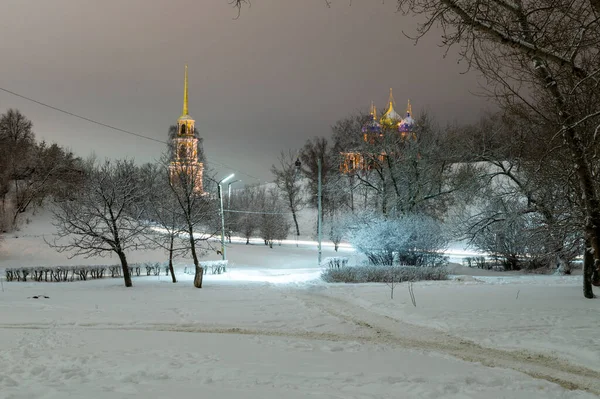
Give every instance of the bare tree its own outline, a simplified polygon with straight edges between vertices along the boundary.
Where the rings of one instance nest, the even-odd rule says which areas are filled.
[[[334,128],[334,139],[336,139],[336,148],[341,148],[343,153],[353,158],[352,167],[332,179],[338,183],[349,182],[329,190],[332,198],[344,203],[348,202],[340,191],[351,192],[349,196],[351,205],[355,202],[353,193],[356,188],[362,187],[367,195],[373,197],[376,201],[363,201],[372,208],[379,208],[382,213],[397,212],[404,214],[426,214],[440,219],[447,211],[470,186],[473,167],[468,163],[456,163],[463,160],[452,146],[447,134],[449,129],[441,129],[428,114],[424,114],[416,120],[411,131],[399,131],[398,126],[386,124],[380,125],[374,120],[369,124],[359,125],[364,119],[362,115],[347,118],[337,122]],[[348,136],[356,138],[351,140]]]
[[[334,250],[337,252],[339,248],[339,245],[344,237],[347,229],[347,226],[349,222],[348,218],[343,217],[338,213],[334,213],[329,220],[325,221],[325,229],[328,233],[329,239],[333,242],[334,246]]]
[[[76,187],[81,181],[80,159],[74,157],[70,151],[65,150],[56,144],[49,145],[44,142],[36,143],[31,122],[17,110],[10,109],[0,117],[0,200],[4,215],[12,214],[10,226],[15,227],[18,223],[18,217],[32,207],[39,206],[48,195],[65,195]]]
[[[186,232],[179,213],[179,206],[173,193],[169,186],[168,181],[169,177],[160,166],[153,164],[146,164],[141,168],[145,185],[151,189],[145,201],[145,218],[149,227],[146,231],[146,238],[157,247],[165,250],[168,255],[168,266],[172,279],[173,284],[177,282],[173,264],[174,257],[184,254],[188,247],[183,236]]]
[[[318,185],[319,173],[318,162],[320,159],[321,165],[321,177],[322,187],[321,191],[322,209],[324,215],[330,214],[335,211],[338,204],[333,197],[331,189],[331,180],[338,174],[339,168],[338,160],[339,160],[338,154],[326,139],[322,137],[317,137],[307,141],[301,151],[300,155],[301,165],[303,173],[308,179],[308,190],[310,195],[308,203],[312,207],[317,208],[318,198]]]
[[[7,195],[19,196],[22,184],[29,172],[32,158],[32,153],[35,146],[35,140],[32,122],[17,110],[9,109],[6,113],[0,116],[0,171],[0,176],[2,179],[0,185],[0,193],[2,196],[2,206],[5,213],[8,212],[9,205],[13,214],[12,228],[14,227],[17,217],[20,213],[19,206],[11,203],[7,204],[8,200]]]
[[[272,248],[274,241],[286,239],[289,232],[290,225],[286,219],[280,193],[275,188],[269,189],[263,186],[258,188],[256,198],[260,208],[260,216],[258,228],[265,244]]]
[[[568,154],[561,146],[557,137],[543,125],[515,123],[514,115],[497,114],[483,118],[477,126],[465,129],[462,137],[456,137],[464,145],[464,150],[482,165],[480,172],[481,189],[472,191],[472,200],[477,201],[478,211],[468,217],[465,229],[470,240],[486,252],[502,254],[509,268],[513,268],[521,261],[532,267],[556,267],[559,273],[569,273],[571,261],[582,252],[581,244],[583,236],[580,225],[581,216],[573,194],[578,187],[569,170]]]
[[[198,190],[199,184],[198,179],[202,178],[203,166],[199,163],[182,163],[172,164],[169,157],[165,155],[161,163],[166,175],[169,175],[168,184],[177,207],[177,217],[181,222],[187,237],[187,248],[191,253],[195,269],[194,286],[201,289],[204,271],[199,262],[199,256],[207,250],[198,244],[202,242],[206,243],[220,231],[219,218],[219,211],[216,200],[209,194]]]
[[[35,207],[40,206],[45,198],[51,195],[58,196],[64,196],[76,188],[82,181],[81,161],[70,152],[64,150],[56,144],[48,145],[44,142],[35,145],[31,152],[29,160],[27,171],[15,184],[14,200],[15,204],[13,219],[13,225],[16,225],[18,216],[28,210],[32,205]]]
[[[289,210],[292,214],[297,236],[301,236],[297,219],[297,214],[303,205],[302,188],[300,172],[296,164],[298,159],[290,149],[287,153],[282,151],[279,157],[279,166],[272,165],[271,171],[275,177],[275,182]]]
[[[82,186],[68,198],[61,198],[56,201],[53,211],[54,217],[54,225],[57,229],[57,237],[49,245],[60,252],[70,251],[69,256],[104,256],[112,252],[117,254],[121,263],[125,286],[132,286],[126,255],[126,250],[143,248],[147,246],[143,234],[146,225],[141,219],[143,212],[142,204],[148,190],[141,182],[139,169],[135,166],[132,160],[112,161],[107,160],[99,166],[89,163],[84,167],[85,180]]]
[[[228,218],[231,219],[233,215],[234,225],[233,230],[239,233],[242,237],[246,238],[246,245],[250,245],[250,239],[256,231],[260,223],[260,212],[261,210],[258,198],[260,190],[259,186],[253,185],[246,185],[243,189],[234,191],[231,204],[235,211],[229,213]]]

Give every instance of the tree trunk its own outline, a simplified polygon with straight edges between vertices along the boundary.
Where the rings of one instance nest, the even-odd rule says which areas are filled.
[[[130,274],[127,261],[124,252],[123,252],[119,250],[117,253],[121,262],[124,280],[124,281],[126,287],[131,287],[132,285],[131,275]]]
[[[385,215],[387,214],[387,183],[384,178],[382,182],[382,186],[381,195],[382,193],[381,204],[382,214]]]
[[[194,283],[194,287],[198,288],[202,288],[203,278],[203,269],[199,264],[195,264],[195,272]]]
[[[583,291],[584,297],[590,299],[594,298],[592,282],[592,277],[594,266],[594,258],[591,252],[587,242],[586,243],[586,248],[584,253],[583,264]]]
[[[299,236],[300,236],[299,225],[297,220],[297,216],[295,211],[296,210],[292,208],[292,212],[293,220],[295,225],[296,231],[296,235]]]
[[[172,282],[175,283],[177,282],[175,274],[172,260],[173,260],[174,237],[172,235],[170,240],[169,257],[169,268],[172,278]]]
[[[350,175],[350,205],[351,213],[354,214],[354,189],[355,191],[354,182],[354,176],[352,175]]]
[[[199,261],[197,255],[195,246],[195,242],[193,234],[193,230],[191,226],[190,226],[189,230],[190,246],[194,264],[195,268],[194,287],[198,288],[202,288],[203,274],[203,268],[199,265]]]

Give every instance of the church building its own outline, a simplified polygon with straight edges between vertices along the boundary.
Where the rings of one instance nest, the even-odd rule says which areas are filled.
[[[170,179],[173,184],[177,179],[180,183],[184,180],[193,187],[193,191],[199,194],[203,194],[203,163],[199,161],[198,146],[198,139],[195,134],[195,120],[188,114],[188,73],[186,64],[185,68],[183,110],[181,115],[177,121],[177,132],[172,139],[172,150],[170,168]]]
[[[391,135],[396,135],[401,140],[411,139],[415,140],[416,136],[414,132],[414,120],[412,117],[412,107],[409,99],[407,107],[406,114],[404,118],[394,110],[396,104],[390,87],[389,99],[387,109],[380,119],[378,120],[376,108],[372,102],[368,121],[361,127],[362,138],[365,143],[374,146],[383,141],[386,136]],[[350,173],[361,170],[366,170],[370,169],[370,165],[362,152],[358,151],[341,152],[342,160],[340,167],[341,173]],[[382,152],[376,157],[381,161],[385,160],[386,154]]]

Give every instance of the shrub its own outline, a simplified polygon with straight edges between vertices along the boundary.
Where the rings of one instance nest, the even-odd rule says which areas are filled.
[[[26,282],[29,277],[29,281],[44,282],[68,282],[77,280],[84,281],[91,279],[101,279],[110,274],[111,278],[121,277],[122,269],[121,265],[91,265],[87,266],[41,266],[27,267],[5,268],[6,281],[19,281]],[[129,269],[131,276],[141,276],[141,268],[145,267],[148,276],[152,275],[159,275],[161,269],[164,269],[167,276],[169,272],[167,265],[156,263],[129,264]]]
[[[329,267],[330,268],[338,268],[347,266],[349,258],[345,257],[328,257],[324,259],[323,259],[321,263],[321,265],[325,265]]]
[[[326,282],[332,283],[334,282],[357,283],[382,282],[385,283],[430,280],[446,280],[448,277],[448,269],[444,266],[432,267],[398,266],[367,265],[363,266],[339,267],[330,267],[322,271],[321,278]]]
[[[211,274],[220,274],[226,272],[228,264],[228,260],[217,260],[215,261],[200,261],[200,265],[203,269],[203,273],[206,275],[209,269],[211,270]],[[192,266],[184,268],[184,274],[195,274],[195,268],[192,264]]]
[[[397,218],[390,216],[367,214],[358,216],[348,228],[348,238],[353,247],[366,256],[372,265],[392,265],[396,264],[416,266],[439,266],[445,264],[443,252],[447,245],[448,241],[440,223],[429,217],[420,215],[408,215]]]

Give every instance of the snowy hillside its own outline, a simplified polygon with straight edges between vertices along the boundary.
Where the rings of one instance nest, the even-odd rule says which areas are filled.
[[[4,282],[0,297],[0,387],[0,399],[29,398],[59,399],[70,397],[96,399],[210,396],[220,398],[437,398],[593,398],[600,394],[600,342],[596,339],[600,326],[597,301],[581,297],[581,276],[524,276],[454,267],[452,281],[413,283],[414,306],[406,283],[397,285],[393,301],[385,284],[326,284],[319,280],[315,244],[293,241],[271,249],[259,243],[251,245],[235,242],[227,249],[231,265],[226,274],[205,276],[203,290],[192,288],[192,276],[182,273],[189,260],[178,260],[176,285],[167,276],[135,277],[132,288],[125,288],[119,278],[66,283]],[[69,259],[46,246],[42,236],[52,236],[48,214],[40,214],[17,233],[8,235],[0,250],[0,268],[16,265],[95,263],[116,263],[116,259]],[[128,254],[133,261],[153,261],[165,259],[161,251],[139,251]],[[353,251],[343,247],[342,254],[355,258]],[[326,245],[323,256],[336,254]]]

